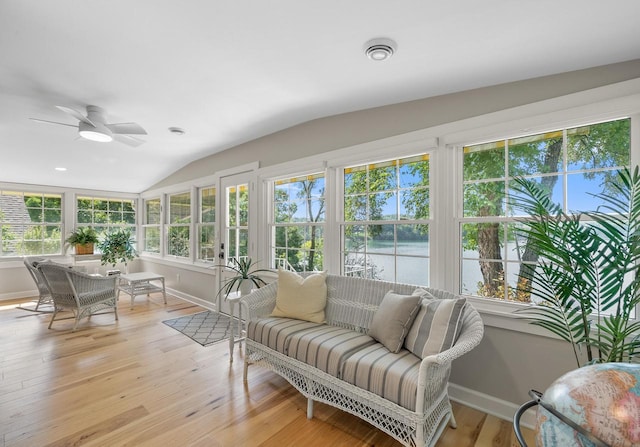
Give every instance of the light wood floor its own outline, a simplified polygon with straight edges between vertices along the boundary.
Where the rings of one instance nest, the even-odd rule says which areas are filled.
[[[234,364],[230,365],[227,342],[204,347],[163,324],[164,320],[205,310],[173,297],[164,305],[160,294],[152,294],[150,298],[137,296],[134,310],[130,310],[127,299],[123,297],[120,303],[120,321],[114,324],[113,314],[92,317],[91,321],[82,320],[76,333],[70,332],[73,320],[55,322],[51,330],[46,329],[50,316],[14,308],[19,302],[0,301],[0,447],[32,446],[180,446],[207,447],[230,446],[401,446],[395,440],[355,417],[322,404],[316,404],[314,420],[306,420],[306,400],[282,378],[257,366],[249,369],[249,386],[242,385],[242,355],[236,351]],[[454,403],[458,429],[447,428],[437,447],[518,446],[510,423]],[[534,445],[532,435],[529,431],[528,445]]]

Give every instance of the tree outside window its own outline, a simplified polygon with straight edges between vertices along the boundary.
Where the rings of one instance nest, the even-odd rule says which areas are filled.
[[[143,245],[144,252],[160,254],[160,241],[161,210],[161,202],[160,198],[144,199],[144,217],[143,232],[144,236]]]
[[[62,254],[62,195],[37,192],[7,191],[0,191],[0,223],[1,257]]]
[[[276,181],[274,185],[274,219],[272,240],[274,244],[272,248],[273,257],[271,266],[297,271],[319,271],[323,269],[324,228],[325,216],[325,181],[323,173],[319,173],[300,177],[295,177]]]
[[[508,300],[528,302],[527,284],[537,260],[527,241],[519,238],[515,222],[508,207],[511,191],[510,184],[516,176],[535,180],[548,191],[553,201],[561,205],[566,212],[594,211],[600,204],[591,195],[600,192],[605,180],[615,175],[616,170],[630,164],[630,119],[611,121],[463,147],[463,195],[462,200],[463,216],[460,223],[461,255],[461,293]]]
[[[202,261],[211,262],[215,262],[215,231],[216,191],[216,187],[209,187],[199,189],[199,211],[198,234],[198,259]]]
[[[168,217],[167,240],[167,254],[173,256],[187,258],[190,256],[190,234],[191,212],[191,201],[189,192],[168,195]]]
[[[353,167],[344,169],[344,221],[342,225],[343,250],[343,275],[354,276],[421,285],[429,285],[429,225],[430,213],[429,158],[428,153],[418,156]]]
[[[98,197],[78,196],[76,200],[76,226],[90,226],[96,230],[99,238],[107,233],[118,229],[125,228],[129,230],[135,239],[136,229],[136,214],[135,199],[129,199]]]

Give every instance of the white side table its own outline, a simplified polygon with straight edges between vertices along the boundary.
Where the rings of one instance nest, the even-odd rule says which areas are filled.
[[[230,330],[229,343],[230,363],[233,363],[234,347],[235,343],[241,343],[245,338],[243,335],[242,310],[242,303],[240,302],[241,296],[239,293],[228,294],[227,301],[230,307]],[[237,325],[235,318],[235,307],[237,303],[238,310]]]
[[[133,308],[134,300],[135,296],[144,294],[148,295],[153,292],[162,292],[165,306],[167,303],[165,285],[165,278],[161,275],[150,272],[139,272],[137,273],[123,274],[119,276],[118,295],[118,299],[121,290],[131,296],[131,308]],[[151,281],[161,281],[161,286],[151,283]]]

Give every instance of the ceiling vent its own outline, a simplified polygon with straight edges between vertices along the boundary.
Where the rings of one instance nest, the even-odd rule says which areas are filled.
[[[365,53],[368,58],[374,61],[383,61],[389,59],[393,55],[396,50],[396,44],[393,40],[386,38],[378,38],[368,41],[365,45]]]

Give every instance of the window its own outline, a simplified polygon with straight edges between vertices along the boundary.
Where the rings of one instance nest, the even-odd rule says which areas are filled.
[[[202,261],[215,262],[215,226],[216,196],[216,187],[209,187],[199,189],[199,220],[197,229],[198,233],[198,259]]]
[[[135,199],[102,198],[78,196],[76,202],[77,213],[76,218],[76,224],[79,226],[92,226],[99,235],[114,229],[126,227],[135,235],[136,229],[136,222]]]
[[[617,120],[464,147],[462,157],[462,218],[459,226],[461,245],[461,272],[460,293],[518,301],[528,301],[528,294],[518,292],[528,266],[538,261],[526,247],[526,242],[518,239],[514,221],[507,206],[510,190],[510,182],[517,176],[533,179],[549,191],[553,201],[562,205],[565,212],[578,212],[595,210],[599,205],[590,194],[600,192],[604,180],[618,169],[630,165],[630,119]]]
[[[144,252],[160,254],[160,243],[161,208],[161,203],[160,198],[144,199],[144,208],[145,212],[143,228],[144,239],[143,246]]]
[[[325,179],[323,173],[275,181],[274,185],[273,208],[273,214],[274,218],[272,236],[272,267],[298,271],[323,271],[324,224],[325,218]]]
[[[6,191],[0,191],[0,252],[2,257],[9,257],[31,255],[45,255],[62,254],[62,195],[36,192]]]
[[[227,263],[233,258],[247,257],[249,253],[248,241],[249,239],[249,187],[247,183],[226,187],[226,194],[227,210],[225,218],[225,229],[227,245]]]
[[[343,274],[420,285],[429,285],[429,229],[430,207],[429,172],[429,155],[424,155],[359,166],[344,169],[344,220],[342,227]]]
[[[190,234],[191,212],[191,200],[189,192],[168,195],[168,211],[167,246],[167,254],[173,256],[184,258],[190,258]]]

